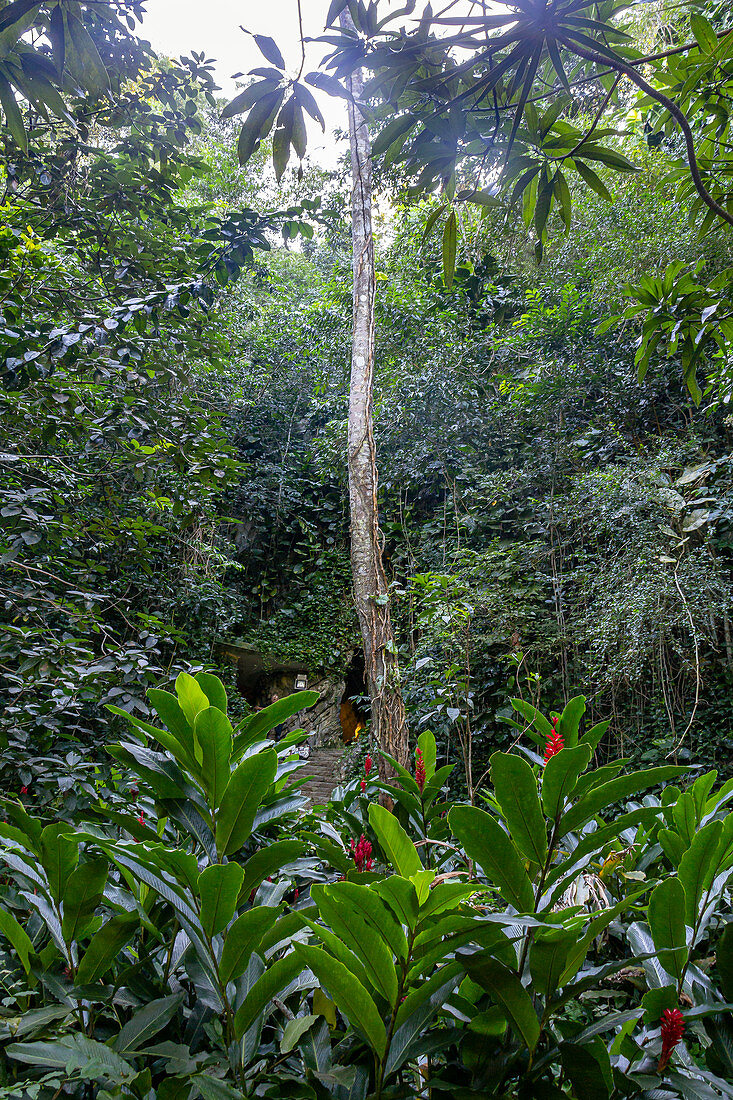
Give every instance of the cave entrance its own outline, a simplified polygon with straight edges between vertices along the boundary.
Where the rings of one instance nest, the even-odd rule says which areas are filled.
[[[353,742],[365,729],[370,708],[365,678],[364,661],[363,653],[357,652],[353,657],[346,673],[344,691],[341,699],[340,710],[340,720],[343,743]]]

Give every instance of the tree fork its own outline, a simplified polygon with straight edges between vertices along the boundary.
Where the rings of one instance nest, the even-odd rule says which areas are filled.
[[[356,70],[349,79],[350,100],[348,105],[352,174],[353,313],[352,350],[348,429],[348,470],[350,513],[350,539],[354,597],[364,645],[365,675],[372,706],[372,724],[377,745],[404,766],[408,757],[408,733],[405,709],[400,686],[398,660],[391,619],[388,586],[383,563],[383,538],[379,524],[377,496],[377,466],[373,424],[373,385],[375,350],[375,268],[372,223],[372,178],[371,147],[366,121],[358,105],[364,92],[362,70]],[[341,26],[348,31],[356,29],[347,9],[340,16]],[[383,778],[392,771],[380,756],[379,767]]]

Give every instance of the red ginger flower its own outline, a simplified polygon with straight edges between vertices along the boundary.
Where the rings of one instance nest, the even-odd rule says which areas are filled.
[[[26,785],[22,785],[20,791],[21,794],[27,794],[28,792],[28,788]]]
[[[144,814],[141,810],[141,812],[138,818],[138,822],[143,826],[145,822],[144,818]]]
[[[372,760],[371,755],[367,754],[364,763],[364,772],[367,777],[369,775],[372,767]]]
[[[363,794],[366,790],[366,784],[365,780],[361,779],[360,784],[361,791]]]
[[[371,871],[373,864],[373,858],[371,857],[372,849],[371,844],[362,833],[357,843],[352,839],[350,845],[356,867],[358,872]]]
[[[545,765],[554,756],[558,754],[565,746],[563,737],[557,730],[558,717],[552,717],[552,730],[546,741],[544,759]]]
[[[424,789],[426,781],[426,771],[422,753],[420,748],[417,748],[416,753],[415,779],[421,795]]]
[[[679,1009],[667,1009],[662,1012],[661,1021],[662,1050],[657,1069],[658,1074],[663,1074],[669,1062],[672,1052],[682,1039],[685,1029],[684,1017]]]

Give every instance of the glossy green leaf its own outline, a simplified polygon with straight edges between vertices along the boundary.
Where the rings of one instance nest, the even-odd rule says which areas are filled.
[[[82,936],[102,898],[108,872],[108,860],[103,857],[80,864],[70,875],[65,885],[63,904],[62,933],[67,943]]]
[[[119,914],[111,918],[95,933],[81,959],[77,970],[76,981],[78,985],[90,984],[104,976],[111,967],[120,952],[130,940],[139,924],[139,916],[137,911]]]
[[[723,823],[716,819],[698,831],[689,847],[682,857],[678,869],[679,880],[684,888],[685,900],[685,919],[687,924],[692,926],[696,923],[700,904],[710,887],[719,865],[718,854],[723,831]]]
[[[562,810],[566,799],[571,795],[579,777],[585,770],[590,762],[592,751],[590,746],[583,744],[570,748],[565,748],[550,759],[544,767],[542,778],[542,802],[545,814],[554,820]]]
[[[194,736],[202,750],[201,776],[211,806],[215,809],[219,806],[230,779],[230,760],[232,753],[232,727],[226,715],[214,707],[208,706],[197,714],[194,723]]]
[[[536,1047],[540,1034],[540,1023],[530,996],[523,986],[517,973],[484,953],[466,957],[463,961],[470,978],[488,992],[502,1007],[512,1027],[531,1052]]]
[[[245,759],[232,774],[218,810],[216,825],[216,845],[220,855],[228,855],[238,850],[250,836],[255,816],[264,797],[274,781],[277,768],[277,756],[275,750],[267,750]]]
[[[478,863],[489,881],[499,889],[503,897],[521,912],[531,912],[534,907],[534,892],[522,859],[516,847],[496,819],[484,811],[474,807],[458,805],[451,808],[448,819],[450,827],[462,845],[468,858]]]
[[[219,974],[224,984],[240,976],[246,968],[253,952],[257,950],[266,931],[273,926],[278,916],[278,910],[270,907],[258,906],[242,914],[231,926],[227,932],[219,966]]]
[[[519,850],[529,859],[542,866],[546,859],[548,849],[546,827],[538,795],[537,781],[530,765],[525,759],[513,754],[497,752],[493,754],[490,761],[492,781],[496,797],[509,830],[510,835]]]
[[[200,917],[202,926],[208,937],[212,937],[225,928],[229,923],[234,915],[244,875],[242,867],[235,863],[209,865],[198,877],[198,886],[201,903]]]
[[[633,796],[687,772],[688,768],[671,765],[665,765],[632,773],[618,777],[590,791],[581,798],[562,818],[558,839],[570,831],[578,829],[602,810],[616,802]]]
[[[130,1053],[142,1048],[156,1034],[169,1023],[182,1003],[184,996],[182,992],[151,1001],[133,1015],[120,1031],[113,1041],[113,1048],[120,1053]]]
[[[301,962],[308,966],[331,996],[342,1013],[370,1045],[380,1059],[384,1057],[386,1046],[386,1030],[373,999],[353,974],[340,962],[329,955],[324,949],[295,943],[294,949]]]
[[[444,227],[442,242],[443,279],[446,289],[451,289],[453,282],[455,270],[457,247],[457,220],[455,210],[451,210]]]
[[[79,853],[79,841],[66,835],[71,829],[66,823],[55,823],[45,827],[41,835],[40,846],[43,866],[47,876],[51,894],[57,902],[61,901],[69,878],[78,863]]]
[[[278,996],[293,980],[301,972],[303,960],[298,954],[292,952],[273,963],[255,983],[249,991],[245,1000],[235,1014],[234,1029],[237,1037],[241,1038],[258,1017],[270,1006],[273,998]]]
[[[409,838],[395,816],[384,807],[377,804],[371,804],[368,811],[370,823],[387,859],[395,868],[400,876],[408,878],[423,870],[422,864],[414,844]]]
[[[30,956],[34,953],[33,944],[26,932],[8,910],[0,906],[0,932],[12,945],[21,961],[27,975],[30,971]]]
[[[679,878],[669,877],[658,884],[651,893],[648,911],[648,919],[655,947],[660,951],[668,949],[678,949],[673,952],[663,956],[663,967],[678,980],[681,976],[687,959],[685,913],[686,915],[686,901],[685,890]]]

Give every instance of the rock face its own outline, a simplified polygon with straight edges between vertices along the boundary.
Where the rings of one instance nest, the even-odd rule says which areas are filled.
[[[303,728],[309,733],[312,753],[319,748],[340,744],[342,739],[342,733],[340,709],[345,689],[345,681],[334,681],[325,678],[309,684],[309,690],[320,692],[320,698],[314,706],[294,717],[289,728]]]

